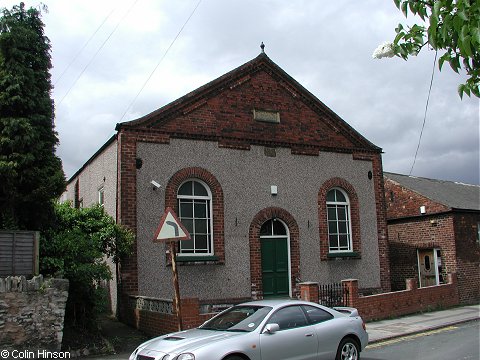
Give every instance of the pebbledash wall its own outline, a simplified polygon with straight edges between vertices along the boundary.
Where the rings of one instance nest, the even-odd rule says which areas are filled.
[[[117,180],[117,143],[115,137],[111,137],[71,178],[68,183],[66,190],[62,196],[60,201],[70,201],[72,204],[81,203],[77,205],[83,207],[88,207],[99,203],[99,190],[103,189],[103,206],[106,212],[116,220],[117,192],[116,184]],[[112,279],[105,284],[109,293],[110,304],[112,313],[115,314],[117,307],[117,271],[116,266],[111,259],[106,259],[112,275]]]
[[[62,342],[65,310],[68,295],[69,281],[64,279],[50,279],[46,280],[40,275],[28,280],[23,276],[0,278],[0,349],[11,350],[39,350],[60,351]]]
[[[372,170],[372,162],[356,160],[349,154],[323,153],[319,156],[292,155],[290,149],[276,148],[276,157],[265,157],[263,147],[253,145],[249,151],[219,148],[216,142],[171,139],[170,144],[137,143],[137,157],[144,159],[142,168],[137,171],[137,219],[138,293],[146,297],[172,298],[171,270],[167,263],[164,245],[152,242],[152,238],[165,207],[165,187],[154,191],[149,180],[154,179],[161,184],[167,184],[179,169],[194,167],[205,169],[215,177],[221,185],[224,198],[224,261],[208,265],[199,264],[179,267],[179,277],[182,296],[209,299],[214,295],[216,299],[244,298],[255,298],[255,290],[252,286],[252,266],[249,237],[249,230],[255,217],[260,210],[271,207],[287,210],[298,228],[297,245],[290,244],[292,273],[296,273],[298,280],[307,279],[324,283],[337,282],[344,278],[359,277],[362,288],[380,288],[380,272],[374,182],[368,178],[368,172]],[[359,215],[359,237],[361,257],[352,259],[319,261],[321,256],[319,236],[318,193],[324,182],[332,178],[341,178],[354,186],[360,208]],[[270,185],[278,185],[278,195],[271,196]],[[295,241],[295,234],[290,234],[291,242]],[[294,226],[289,226],[290,231],[294,230]],[[295,254],[296,246],[299,253]]]

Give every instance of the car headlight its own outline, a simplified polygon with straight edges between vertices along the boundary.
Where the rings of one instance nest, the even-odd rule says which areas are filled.
[[[189,353],[185,353],[180,355],[177,357],[177,360],[195,360],[195,356],[193,354]]]

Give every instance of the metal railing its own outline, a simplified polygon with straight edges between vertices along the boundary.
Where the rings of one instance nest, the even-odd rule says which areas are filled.
[[[348,306],[349,302],[349,293],[347,287],[341,283],[330,283],[332,284],[319,285],[319,303],[324,306],[333,307]]]

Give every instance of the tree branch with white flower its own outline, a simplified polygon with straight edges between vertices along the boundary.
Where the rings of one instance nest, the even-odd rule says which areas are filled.
[[[439,59],[439,69],[441,70],[446,61],[457,74],[462,69],[467,73],[467,81],[458,86],[458,92],[461,98],[465,94],[480,97],[480,0],[433,0],[429,1],[413,0],[393,0],[398,9],[407,17],[408,12],[419,16],[423,24],[415,24],[410,27],[405,27],[400,23],[395,30],[397,34],[393,42],[387,42],[380,45],[373,53],[374,58],[392,57],[397,56],[407,60],[409,56],[417,55],[426,44],[436,51],[446,50]]]

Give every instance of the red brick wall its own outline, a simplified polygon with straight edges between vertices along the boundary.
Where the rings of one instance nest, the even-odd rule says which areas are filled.
[[[391,221],[389,225],[389,237],[391,270],[392,274],[392,290],[403,290],[405,287],[405,280],[409,278],[418,278],[417,249],[439,248],[441,251],[441,258],[443,269],[443,273],[452,273],[457,271],[456,254],[454,235],[453,217],[449,214],[442,214],[444,215],[430,216],[401,220]]]
[[[426,211],[425,215],[448,211],[451,209],[446,206],[433,201],[422,195],[402,186],[390,179],[385,179],[385,196],[387,208],[387,219],[394,219],[406,217],[421,216],[420,207],[425,206]]]
[[[480,299],[480,245],[477,240],[478,225],[480,222],[480,213],[455,213],[454,220],[457,259],[457,273],[460,298],[461,303],[466,304],[472,304],[479,303]]]
[[[343,282],[349,290],[349,306],[358,309],[359,313],[365,321],[377,320],[405,315],[423,311],[429,311],[458,305],[459,299],[455,274],[448,274],[448,284],[423,288],[417,288],[416,280],[412,279],[408,281],[407,290],[367,296],[358,296],[358,280],[344,280]]]

